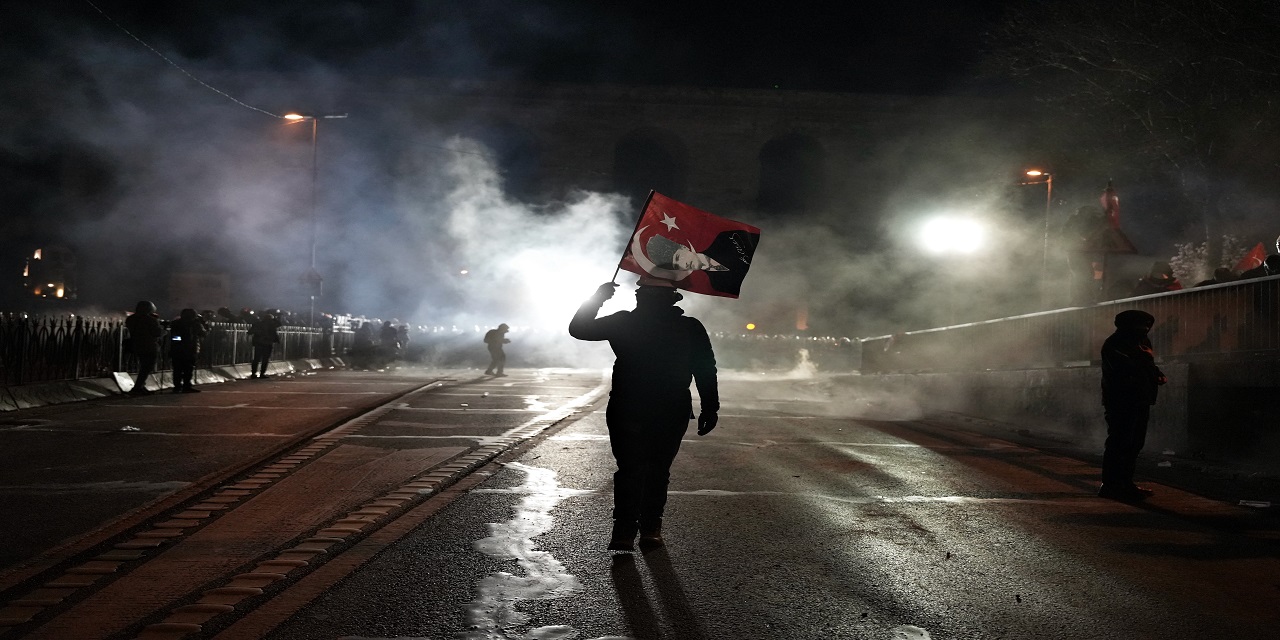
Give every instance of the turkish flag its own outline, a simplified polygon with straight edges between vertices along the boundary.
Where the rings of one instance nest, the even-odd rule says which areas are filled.
[[[620,268],[641,275],[646,275],[671,281],[678,288],[707,295],[737,298],[759,240],[760,230],[756,227],[717,216],[652,191],[644,210],[619,264]]]
[[[1119,218],[1120,212],[1119,199],[1113,186],[1109,179],[1107,187],[1104,190],[1100,198],[1101,205],[1105,213],[1108,224],[1113,229],[1119,229]]]
[[[1266,251],[1262,243],[1258,243],[1255,247],[1248,252],[1232,269],[1238,274],[1261,265],[1267,256]]]

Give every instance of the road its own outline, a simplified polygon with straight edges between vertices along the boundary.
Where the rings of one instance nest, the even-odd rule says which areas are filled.
[[[606,382],[599,371],[523,370],[501,379],[467,372],[377,375],[335,371],[304,379],[273,381],[275,391],[251,403],[231,401],[250,381],[175,399],[191,410],[164,431],[211,433],[186,451],[214,447],[206,467],[174,454],[157,464],[116,470],[120,483],[149,468],[151,481],[184,488],[135,507],[114,524],[93,527],[34,568],[10,569],[1,637],[62,638],[476,639],[737,638],[1271,638],[1280,618],[1280,528],[1272,510],[1245,508],[1179,482],[1139,506],[1095,498],[1098,470],[1091,460],[995,436],[944,417],[920,416],[907,407],[849,397],[830,378],[725,377],[720,427],[705,438],[688,433],[673,473],[663,550],[632,554],[606,551],[612,468],[603,416]],[[209,423],[235,403],[266,408],[262,424]],[[8,443],[37,433],[0,430],[7,463],[37,465],[10,457]],[[83,437],[49,417],[44,438]],[[156,419],[175,408],[126,406],[118,410]],[[235,434],[288,432],[287,442]],[[85,450],[82,464],[120,454]],[[20,505],[38,523],[42,509],[29,502]],[[5,496],[27,485],[9,476]],[[364,388],[363,406],[342,394]],[[25,458],[50,457],[29,447]]]

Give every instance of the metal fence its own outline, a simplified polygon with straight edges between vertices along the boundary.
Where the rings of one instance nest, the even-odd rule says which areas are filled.
[[[1096,362],[1103,341],[1114,331],[1113,317],[1122,310],[1134,309],[1146,311],[1157,319],[1150,335],[1156,355],[1164,361],[1240,360],[1274,358],[1280,354],[1280,275],[1183,290],[1080,307],[864,339],[861,370],[865,373],[932,371],[971,371],[1045,368]]]
[[[137,372],[137,361],[122,347],[126,332],[123,318],[95,318],[80,316],[33,316],[25,314],[0,314],[0,386],[10,386],[53,381],[106,376],[116,371]],[[352,345],[354,335],[349,331],[331,331],[308,327],[285,326],[279,329],[281,341],[273,351],[273,360],[284,360],[327,357],[346,353]],[[248,324],[210,323],[197,360],[197,367],[224,366],[251,361],[252,346],[247,336]],[[167,370],[170,363],[167,351],[167,340],[162,340],[162,359],[157,362],[157,371]]]

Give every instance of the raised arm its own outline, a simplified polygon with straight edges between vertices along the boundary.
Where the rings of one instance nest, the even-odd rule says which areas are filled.
[[[571,336],[577,339],[591,341],[600,341],[608,338],[596,317],[604,302],[613,296],[617,284],[611,282],[600,285],[590,298],[582,303],[570,322],[568,331]]]

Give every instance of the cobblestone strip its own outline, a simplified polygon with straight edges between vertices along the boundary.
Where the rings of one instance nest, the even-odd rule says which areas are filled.
[[[113,549],[77,566],[67,569],[62,576],[52,579],[30,593],[9,602],[0,610],[0,631],[29,622],[46,609],[59,604],[80,590],[93,586],[104,577],[116,573],[125,564],[144,559],[164,545],[172,543],[200,528],[216,512],[232,508],[303,464],[314,459],[345,437],[371,424],[400,405],[403,398],[438,384],[434,382],[406,394],[393,402],[376,408],[312,439],[310,444],[260,469],[248,477],[230,482],[214,492],[211,496],[170,515],[169,519],[150,524],[150,528],[136,533],[132,539],[114,544]]]
[[[431,469],[384,495],[368,502],[333,521],[293,547],[283,550],[275,557],[261,562],[250,572],[233,576],[226,584],[206,591],[197,603],[173,609],[164,621],[146,626],[136,640],[177,640],[201,631],[204,625],[218,616],[233,612],[241,601],[263,594],[265,587],[279,581],[300,577],[301,573],[289,577],[290,571],[321,563],[331,547],[361,538],[398,517],[410,508],[440,492],[517,444],[534,437],[602,397],[606,387],[602,385],[554,410],[514,428],[475,450],[459,457],[444,466]],[[334,433],[334,442],[346,435]]]

